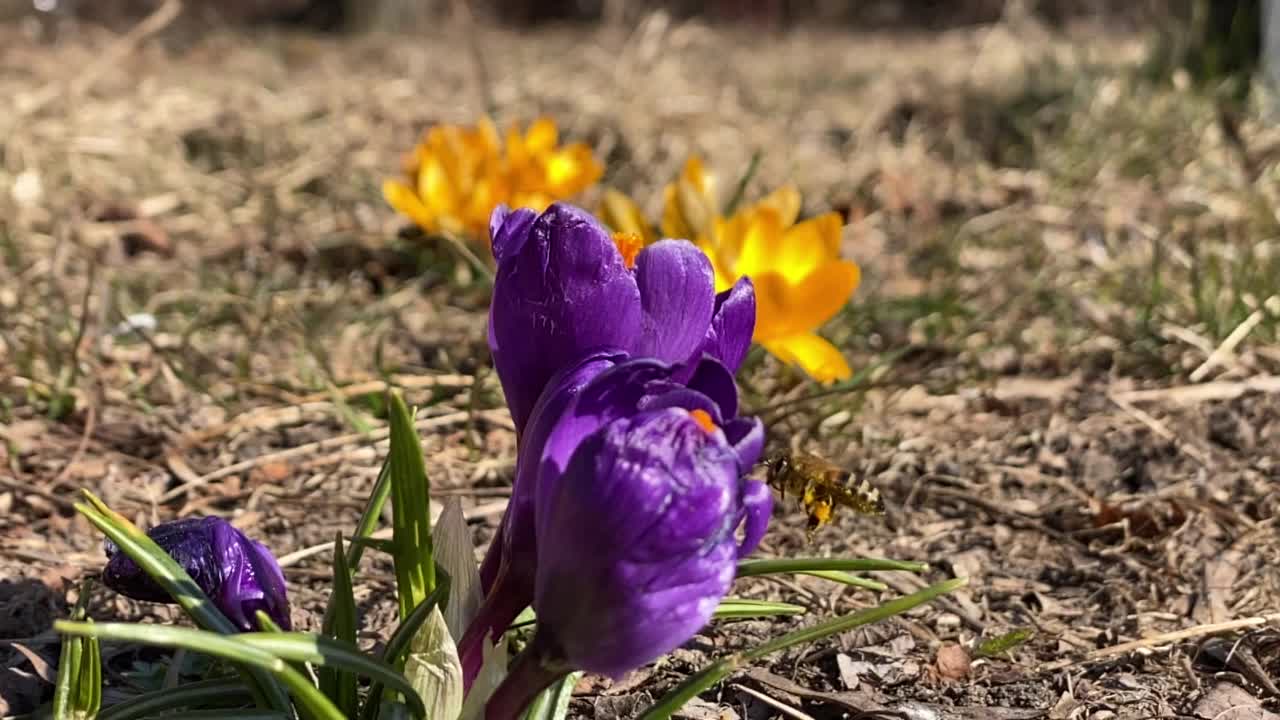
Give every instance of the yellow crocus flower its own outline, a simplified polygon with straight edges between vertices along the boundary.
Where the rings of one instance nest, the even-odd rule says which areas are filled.
[[[390,180],[383,183],[383,195],[389,204],[428,232],[459,234],[478,241],[487,238],[489,217],[494,207],[504,203],[514,207],[528,207],[541,211],[555,201],[577,194],[598,180],[604,171],[586,144],[576,143],[560,147],[555,122],[544,118],[535,122],[523,133],[513,126],[503,139],[491,121],[483,117],[474,128],[440,124],[429,129],[405,162],[406,181]]]
[[[808,374],[823,383],[850,378],[852,371],[844,357],[831,343],[817,334],[815,330],[841,310],[860,282],[860,269],[855,263],[839,258],[842,217],[837,213],[827,213],[796,224],[800,203],[799,193],[792,187],[784,187],[728,218],[716,218],[711,231],[698,237],[697,242],[713,261],[718,289],[727,289],[740,277],[749,275],[756,289],[757,313],[754,339],[785,363],[799,366]]]
[[[717,291],[727,290],[742,276],[750,276],[755,288],[757,315],[753,339],[783,362],[800,368],[822,383],[850,378],[853,372],[838,349],[815,331],[839,312],[860,283],[860,267],[839,255],[842,216],[832,212],[797,223],[802,200],[796,188],[786,185],[727,218],[720,215],[713,180],[698,157],[690,157],[677,180],[665,187],[661,228],[663,236],[693,240],[710,258],[715,272]],[[653,241],[652,231],[638,205],[624,194],[607,189],[601,211],[601,219],[615,231],[638,234],[647,243]]]

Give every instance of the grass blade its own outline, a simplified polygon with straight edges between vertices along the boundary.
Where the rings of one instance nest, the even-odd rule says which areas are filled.
[[[135,720],[146,717],[162,715],[172,716],[174,710],[181,708],[207,708],[212,705],[238,708],[236,712],[253,713],[243,707],[253,704],[253,697],[241,679],[225,678],[195,682],[177,687],[142,694],[103,709],[96,720]],[[190,713],[183,712],[184,720]]]
[[[334,549],[334,573],[333,586],[327,607],[321,632],[325,636],[354,647],[357,639],[357,620],[351,574],[346,561],[347,555],[343,545],[341,533],[337,534]],[[333,701],[348,718],[354,716],[357,709],[357,678],[355,674],[333,666],[322,666],[319,671],[319,685],[322,692]]]
[[[422,450],[412,416],[400,395],[393,392],[390,398],[390,448],[389,453],[391,494],[393,505],[393,555],[401,620],[406,619],[434,588],[435,578],[429,507],[429,485]]]
[[[97,639],[68,636],[63,641],[58,667],[53,705],[53,717],[60,719],[93,718],[101,706],[101,656]],[[71,615],[72,620],[82,621],[86,620],[90,584],[87,580],[81,587],[78,601]]]
[[[355,572],[359,567],[364,549],[361,545],[353,541],[369,539],[375,531],[382,514],[385,504],[391,493],[390,470],[390,455],[383,463],[373,490],[367,502],[352,538],[353,542],[348,550],[347,564],[351,571]]]
[[[777,574],[811,573],[832,571],[853,572],[886,571],[902,571],[918,573],[928,572],[929,567],[926,563],[873,558],[781,558],[743,561],[738,564],[737,578]]]
[[[573,690],[578,680],[582,676],[582,672],[573,672],[557,681],[538,695],[526,710],[524,716],[524,720],[562,720],[566,717]]]
[[[200,628],[221,634],[233,634],[239,631],[220,611],[178,563],[135,525],[130,521],[112,510],[93,494],[83,489],[86,502],[75,504],[75,508],[111,540],[174,599]],[[288,697],[278,683],[269,675],[253,669],[245,669],[249,674],[246,680],[259,705],[286,712],[290,707]]]
[[[410,707],[418,717],[425,717],[426,711],[421,699],[406,679],[389,664],[361,653],[354,645],[346,645],[330,638],[308,633],[288,632],[284,633],[247,633],[237,636],[236,640],[248,646],[284,660],[309,663],[322,667],[335,667],[364,675],[397,691],[405,696]]]
[[[786,634],[750,650],[723,658],[685,680],[640,716],[640,720],[662,720],[669,717],[691,699],[727,677],[733,672],[747,664],[775,652],[842,633],[857,627],[881,621],[910,610],[967,584],[967,578],[958,578],[937,583],[912,594],[886,602],[878,606],[862,610]]]
[[[807,610],[802,606],[789,603],[737,598],[725,598],[720,603],[713,615],[713,619],[739,619],[797,615],[802,614]]]
[[[280,681],[297,702],[300,710],[312,717],[324,720],[343,720],[344,716],[308,679],[292,667],[283,659],[244,640],[253,634],[226,636],[202,630],[150,624],[120,623],[100,623],[57,621],[54,626],[55,631],[64,634],[156,646],[187,649],[267,672]]]

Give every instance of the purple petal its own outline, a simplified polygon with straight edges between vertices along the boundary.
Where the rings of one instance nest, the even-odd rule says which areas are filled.
[[[727,368],[732,376],[737,374],[751,345],[755,322],[756,308],[754,288],[749,278],[744,276],[729,289],[718,294],[715,299],[715,308],[706,335],[695,351],[686,360],[687,366],[675,376],[678,381],[686,382],[692,374],[699,359],[709,356],[717,360]]]
[[[744,480],[741,502],[744,514],[744,536],[736,551],[737,558],[741,558],[752,552],[758,545],[765,533],[772,513],[773,496],[768,486],[759,480]]]
[[[558,488],[545,500],[546,522],[539,518],[539,567],[535,602],[540,634],[547,633],[575,667],[616,677],[682,644],[706,623],[732,581],[738,554],[733,530],[740,516],[737,461],[721,433],[708,433],[683,410],[663,409],[618,419],[583,441],[571,458]]]
[[[518,432],[522,432],[539,397],[554,373],[597,349],[632,346],[641,324],[639,294],[635,282],[608,233],[588,213],[568,205],[555,204],[530,224],[527,230],[503,238],[490,315],[490,343],[496,367]],[[498,234],[502,236],[513,219],[509,217]]]
[[[732,419],[722,426],[727,440],[737,453],[740,473],[746,475],[758,461],[762,453],[765,437],[763,424],[757,417]]]
[[[491,215],[490,226],[491,249],[495,260],[500,263],[506,257],[518,252],[529,235],[529,229],[538,214],[527,208],[521,208],[513,211],[503,203],[495,208]]]
[[[653,357],[669,363],[684,362],[700,347],[707,335],[715,303],[714,272],[707,256],[686,240],[662,240],[644,249],[637,258],[635,277],[643,310],[641,333],[632,354],[641,357]]]

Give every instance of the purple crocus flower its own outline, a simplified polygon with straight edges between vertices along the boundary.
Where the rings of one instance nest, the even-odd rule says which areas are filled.
[[[759,481],[742,482],[743,461],[754,461],[760,446],[744,447],[717,421],[713,409],[693,408],[656,399],[638,412],[609,422],[583,438],[569,456],[567,464],[537,489],[538,560],[534,604],[538,622],[535,638],[490,701],[486,716],[492,720],[515,718],[536,692],[574,668],[617,678],[683,644],[707,622],[732,583],[740,554],[757,541],[767,519],[755,515],[769,508],[769,492]],[[736,539],[736,529],[745,515],[748,519],[745,544]],[[634,365],[610,371],[616,376],[636,373]],[[612,387],[626,394],[628,382]]]
[[[750,344],[755,317],[755,297],[747,279],[717,297],[714,291],[714,272],[708,257],[687,240],[663,240],[642,249],[636,240],[610,234],[592,215],[574,206],[557,203],[539,215],[528,209],[511,210],[503,205],[494,210],[490,225],[492,249],[498,266],[490,312],[489,344],[518,434],[522,435],[540,395],[555,374],[593,351],[608,348],[673,364],[691,363],[708,352],[735,374]]]
[[[181,519],[155,526],[146,534],[178,562],[223,614],[242,631],[257,630],[256,611],[263,610],[280,627],[289,631],[291,623],[284,576],[275,558],[263,544],[250,539],[224,519],[215,517]],[[116,592],[137,600],[165,603],[176,603],[173,598],[113,543],[108,540],[105,548],[108,560],[102,575],[103,583]]]
[[[636,477],[581,470],[575,474],[568,470],[583,448],[641,414],[671,412],[683,418],[698,417],[722,446],[724,467],[731,469],[733,502],[717,509],[731,539],[737,526],[744,526],[742,543],[736,543],[733,560],[752,551],[764,533],[772,506],[772,497],[762,482],[744,477],[761,454],[764,430],[758,419],[736,417],[737,391],[728,369],[707,355],[692,370],[651,359],[627,359],[625,355],[601,351],[560,372],[552,381],[533,414],[519,452],[513,494],[503,521],[500,554],[503,560],[484,604],[459,644],[465,675],[470,680],[479,668],[483,638],[504,631],[519,612],[533,601],[544,563],[557,563],[562,548],[543,548],[546,522],[556,522],[553,504],[567,484],[580,488],[584,497],[593,497],[597,488],[635,481]],[[603,550],[626,540],[621,539],[592,550]]]
[[[683,365],[672,373],[673,382],[687,382],[704,355],[718,360],[732,376],[742,364],[751,343],[756,311],[754,289],[746,276],[718,296],[714,292],[714,272],[706,255],[687,241],[664,240],[642,249],[634,240],[610,235],[592,215],[569,204],[554,204],[540,215],[529,209],[510,210],[503,205],[494,210],[490,225],[493,252],[498,266],[490,312],[489,343],[519,438],[519,454],[536,463],[542,440],[532,442],[524,437],[535,407],[553,379],[598,351],[611,351]],[[486,591],[493,587],[507,542],[504,521],[481,567],[482,584]],[[532,541],[530,533],[517,544]]]

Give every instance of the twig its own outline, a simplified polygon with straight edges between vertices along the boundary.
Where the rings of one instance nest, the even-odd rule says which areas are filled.
[[[96,410],[94,405],[90,404],[86,410],[85,426],[77,446],[69,460],[51,482],[50,486],[56,488],[66,477],[74,466],[82,459],[93,434],[96,422]]]
[[[334,541],[330,541],[303,548],[280,557],[278,561],[281,567],[289,567],[307,558],[333,551]],[[464,511],[464,519],[469,521],[497,514],[505,510],[508,504],[507,500],[503,500],[478,506]],[[393,528],[384,528],[373,533],[370,538],[380,540],[391,539]]]
[[[159,499],[159,503],[166,503],[212,481],[254,468],[271,462],[289,459],[322,450],[357,442],[376,442],[387,439],[390,431],[388,426],[368,433],[353,433],[317,441],[242,461],[191,479],[163,494]],[[433,429],[466,421],[473,414],[465,412],[453,412],[442,415],[431,417],[415,422],[415,428],[419,430]],[[507,412],[498,410],[490,410],[475,414],[487,420],[500,422]],[[169,461],[172,470],[173,461],[172,457]]]
[[[1218,623],[1205,624],[1122,643],[1090,652],[1080,659],[1058,661],[1042,666],[1041,671],[1056,671],[1070,666],[1104,659],[1142,650],[1153,650],[1158,647],[1189,639],[1231,632],[1247,628],[1264,627],[1270,625],[1280,625],[1280,612],[1266,615],[1254,616],[1237,620]]]
[[[777,700],[766,694],[738,683],[732,683],[730,687],[754,698],[774,708],[785,715],[800,720],[815,720],[812,716]]]
[[[1138,390],[1112,393],[1112,397],[1131,403],[1158,401],[1167,401],[1179,403],[1194,403],[1234,399],[1248,392],[1273,393],[1280,393],[1280,376],[1274,375],[1253,377],[1239,382],[1229,382],[1223,381],[1148,390]]]
[[[1255,310],[1230,333],[1202,364],[1190,373],[1189,378],[1192,382],[1199,382],[1215,367],[1234,354],[1236,348],[1264,318],[1264,314],[1261,308]]]
[[[87,92],[109,70],[134,51],[143,40],[168,26],[181,13],[182,5],[181,0],[166,0],[163,4],[108,47],[89,67],[85,72],[77,74],[67,87],[66,92],[71,97],[77,97]],[[28,115],[36,112],[59,95],[54,87],[47,87],[39,93],[38,99],[19,110],[24,115]]]

